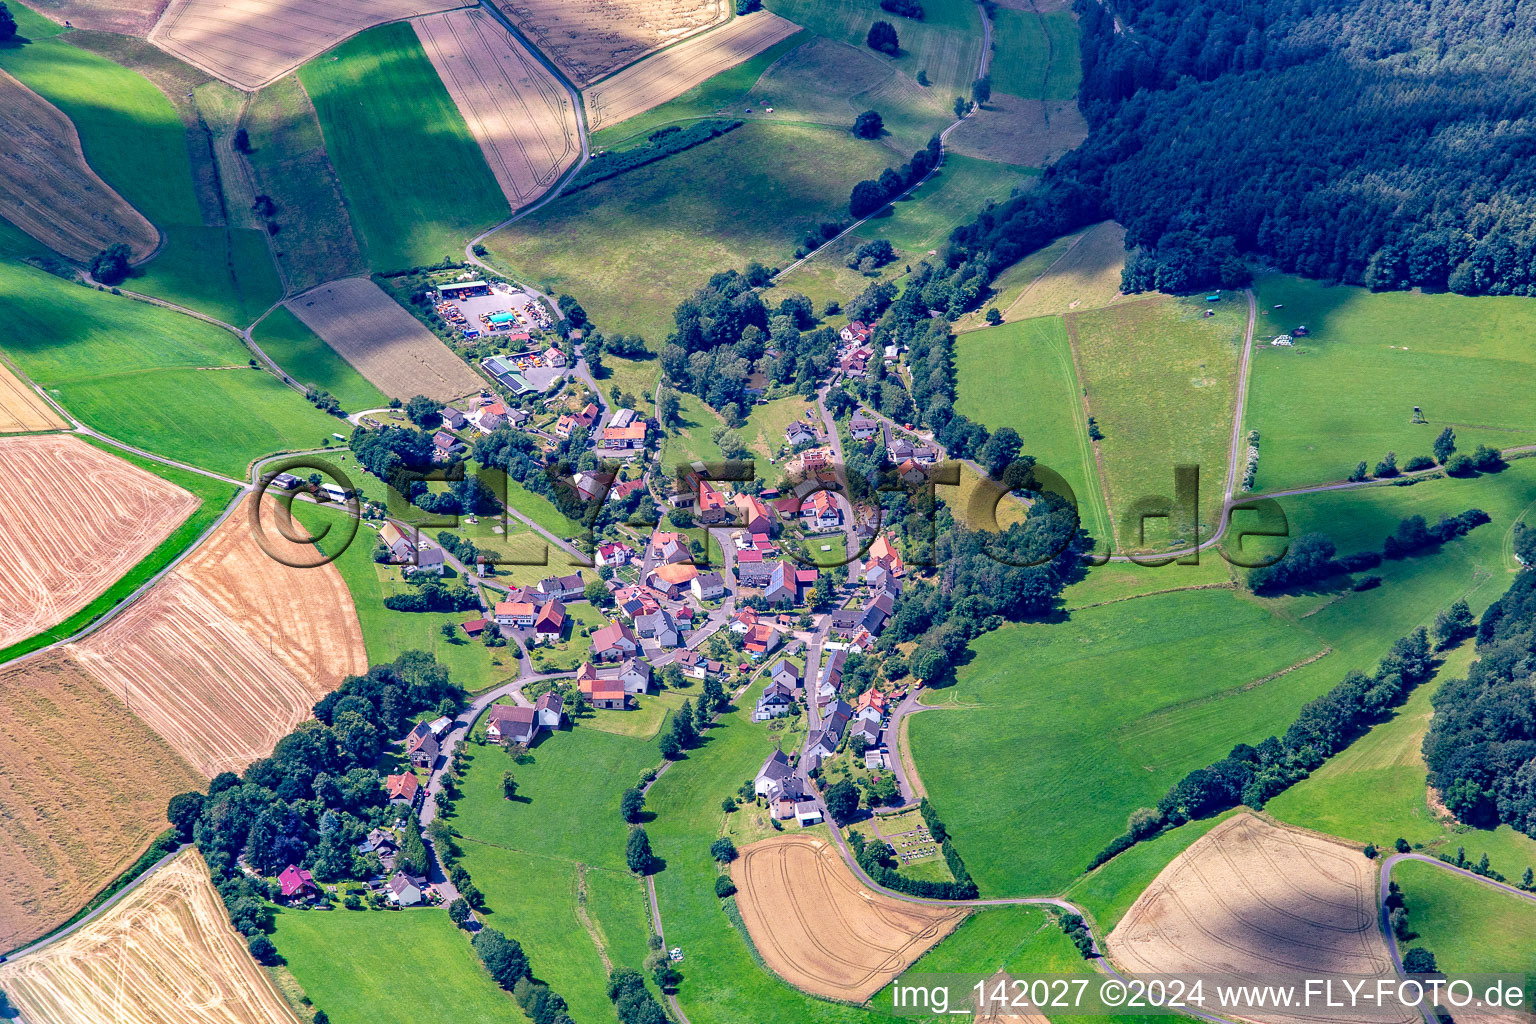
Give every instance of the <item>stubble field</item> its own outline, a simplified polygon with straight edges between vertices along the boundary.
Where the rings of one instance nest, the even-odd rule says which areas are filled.
[[[162,868],[101,917],[45,950],[0,968],[0,985],[25,1013],[30,1024],[72,1024],[77,1021],[111,1021],[115,1024],[294,1024],[296,1019],[234,930],[200,855],[190,849]]]
[[[543,194],[580,152],[579,131],[569,98],[554,76],[491,16],[479,10],[456,10],[413,21],[417,36],[484,155],[485,159],[510,204],[516,209]]]
[[[18,433],[56,429],[66,429],[68,425],[47,402],[40,397],[5,365],[0,362],[0,434]]]
[[[724,0],[518,0],[503,5],[508,15],[541,51],[550,57],[581,88],[653,51],[725,20],[729,16]]]
[[[370,26],[460,6],[456,0],[334,0],[323,5],[305,3],[301,0],[172,0],[149,36],[149,41],[190,64],[241,89],[253,91],[300,66],[304,62]]]
[[[741,914],[756,947],[770,968],[795,987],[827,998],[860,1002],[872,996],[928,949],[955,929],[968,911],[909,903],[864,889],[842,861],[834,847],[824,839],[792,834],[760,841],[743,849],[731,868]]]
[[[166,826],[165,807],[172,794],[204,787],[206,782],[142,722],[62,652],[50,652],[0,670],[0,788],[0,891],[0,950],[37,938],[60,924],[131,863]],[[0,988],[14,995],[11,986],[0,982]]]
[[[669,101],[789,37],[799,30],[795,24],[763,10],[736,18],[723,28],[696,37],[625,69],[587,90],[584,97],[592,131],[619,123]]]
[[[143,37],[149,31],[165,7],[166,0],[32,0],[31,6],[60,22],[67,20],[75,27]]]
[[[330,283],[287,301],[287,308],[386,395],[404,400],[420,394],[445,402],[480,390],[486,383],[439,339],[368,279],[353,278]]]
[[[1107,938],[1110,955],[1132,973],[1240,973],[1257,975],[1289,972],[1392,977],[1391,963],[1377,924],[1375,865],[1353,849],[1269,824],[1250,814],[1238,814],[1212,830],[1169,863]],[[1311,1015],[1274,1013],[1265,1020],[1350,1020],[1371,1018],[1345,1009]]]
[[[54,106],[6,72],[0,71],[0,215],[64,256],[83,262],[114,243],[128,244],[136,261],[147,257],[159,241],[156,229],[88,166],[73,124]]]
[[[0,605],[0,648],[62,621],[81,608],[162,542],[200,503],[196,496],[68,435],[41,435],[0,439],[0,521],[8,525],[0,536],[0,563],[6,567],[8,596]]]

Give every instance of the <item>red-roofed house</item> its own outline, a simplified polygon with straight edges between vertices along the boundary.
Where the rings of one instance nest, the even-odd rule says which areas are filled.
[[[499,744],[505,742],[526,744],[531,743],[538,728],[536,710],[531,707],[508,705],[494,705],[487,710],[486,739],[492,743]]]
[[[290,863],[278,877],[283,899],[297,899],[309,896],[318,895],[319,891],[310,872]]]
[[[731,496],[714,488],[707,482],[701,480],[699,484],[698,503],[698,520],[706,524],[714,524],[729,521],[734,518],[734,508]]]
[[[886,707],[886,695],[872,686],[868,690],[860,694],[857,703],[856,711],[863,712],[867,707],[883,715]]]
[[[530,601],[502,601],[495,604],[494,619],[498,625],[516,628],[533,627],[537,613],[534,603]]]
[[[840,338],[846,343],[862,345],[869,340],[872,334],[871,328],[865,323],[861,321],[852,321],[840,331]]]
[[[828,490],[815,490],[802,503],[799,514],[807,528],[818,531],[835,529],[841,526],[843,518],[840,507]]]
[[[623,427],[613,426],[603,428],[597,448],[601,454],[617,458],[628,458],[638,454],[644,450],[647,428],[646,423],[643,421]]]
[[[558,637],[562,634],[565,625],[566,615],[565,609],[559,600],[551,600],[539,609],[534,624],[534,630],[536,634]]]
[[[745,648],[754,659],[762,656],[777,648],[780,642],[780,634],[766,623],[758,622],[748,628],[745,641]]]
[[[420,785],[415,775],[411,773],[404,773],[399,775],[389,775],[386,779],[386,792],[391,803],[401,803],[412,807],[420,790]]]
[[[899,579],[905,575],[904,565],[900,555],[884,533],[881,533],[871,545],[868,555],[869,561],[865,571],[867,575],[870,566],[877,565],[892,577]]]
[[[619,622],[612,622],[592,634],[591,653],[594,658],[604,661],[617,661],[633,655],[637,649],[637,641],[634,634],[626,624]]]
[[[771,529],[772,520],[766,505],[754,495],[738,494],[735,498],[735,503],[743,524],[749,533],[768,533]]]

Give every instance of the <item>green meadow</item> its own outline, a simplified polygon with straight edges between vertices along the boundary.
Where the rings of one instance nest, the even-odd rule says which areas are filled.
[[[672,311],[681,299],[705,283],[710,274],[757,260],[769,266],[784,265],[805,232],[822,222],[846,216],[849,191],[858,180],[878,174],[889,162],[883,148],[830,129],[754,123],[690,150],[628,172],[560,199],[485,240],[495,261],[546,290],[574,294],[605,333],[639,333],[658,351],[672,327]]]
[[[1022,438],[1022,452],[1063,477],[1076,494],[1084,527],[1100,542],[1112,542],[1113,534],[1104,505],[1081,399],[1081,392],[1064,323],[1060,317],[1041,317],[963,334],[955,341],[958,384],[957,411],[993,430],[1011,426]]]
[[[970,0],[924,0],[924,18],[921,22],[895,16],[881,10],[877,0],[767,0],[765,6],[771,11],[822,36],[865,49],[869,26],[876,20],[887,20],[896,27],[901,53],[894,59],[880,56],[913,79],[922,71],[949,103],[958,93],[967,95],[980,61],[981,27],[978,9]]]
[[[0,345],[18,366],[85,423],[107,435],[146,450],[241,478],[252,460],[273,452],[314,447],[341,422],[319,411],[269,373],[249,367],[250,351],[230,332],[148,303],[79,286],[29,267],[0,263],[0,316],[10,328]]]
[[[863,239],[884,239],[908,253],[914,262],[945,243],[954,229],[972,220],[978,209],[990,202],[1003,202],[1016,190],[1028,188],[1038,169],[1010,166],[957,154],[948,154],[932,176],[906,197],[874,215],[853,233]]]
[[[1477,880],[1461,876],[1432,864],[1405,860],[1394,868],[1392,878],[1403,888],[1410,928],[1418,935],[1404,945],[1404,949],[1420,946],[1434,952],[1439,970],[1452,973],[1500,973],[1528,975],[1536,968],[1536,950],[1532,949],[1531,936],[1536,930],[1536,903],[1497,890]]]
[[[1270,276],[1256,283],[1259,306],[1246,426],[1262,433],[1256,490],[1270,491],[1344,479],[1362,459],[1372,468],[1391,449],[1402,466],[1411,456],[1430,455],[1435,437],[1447,426],[1454,428],[1459,450],[1469,452],[1481,443],[1500,448],[1536,443],[1536,395],[1527,384],[1536,368],[1528,340],[1536,326],[1536,302],[1522,297],[1478,297],[1410,292],[1372,293],[1362,288],[1326,285],[1289,276]],[[1271,346],[1268,341],[1303,324],[1310,332],[1288,348]],[[1415,405],[1421,407],[1425,424],[1412,423]]]
[[[989,70],[994,91],[1027,99],[1068,100],[1074,98],[1081,75],[1077,28],[1071,13],[1066,9],[1043,13],[999,7],[992,13],[994,54]]]
[[[285,307],[277,307],[251,332],[254,342],[286,372],[301,383],[318,387],[330,392],[348,413],[388,406],[389,400]]]
[[[409,24],[402,22],[370,29],[298,69],[298,76],[311,99],[370,267],[380,271],[391,271],[460,257],[469,238],[509,215],[510,209],[473,137]]]
[[[1174,497],[1174,467],[1190,464],[1199,467],[1199,536],[1207,539],[1218,529],[1235,398],[1238,357],[1247,313],[1235,304],[1223,304],[1212,317],[1202,317],[1202,303],[1156,297],[1091,311],[1069,313],[1065,319],[1089,407],[1105,437],[1099,444],[1109,507],[1121,550],[1165,548],[1194,540],[1195,530],[1184,515],[1145,521],[1145,545],[1128,518],[1137,501],[1155,496]]]
[[[308,998],[336,1024],[419,1024],[423,1021],[454,1021],[463,1024],[522,1024],[527,1019],[512,998],[491,979],[471,947],[468,935],[453,925],[444,909],[415,908],[399,912],[279,909],[272,939]]]

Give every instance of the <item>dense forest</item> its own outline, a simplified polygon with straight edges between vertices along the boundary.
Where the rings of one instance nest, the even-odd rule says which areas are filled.
[[[1139,250],[1125,269],[1128,288],[1180,290],[1244,283],[1246,255],[1283,270],[1386,289],[1420,285],[1465,293],[1536,294],[1536,243],[1532,109],[1536,102],[1536,8],[1506,0],[1465,0],[1453,6],[1428,0],[1180,0],[1078,0],[1084,77],[1079,101],[1092,129],[1087,141],[1046,175],[1045,191],[1089,196],[1101,214],[1125,225],[1128,245]]]

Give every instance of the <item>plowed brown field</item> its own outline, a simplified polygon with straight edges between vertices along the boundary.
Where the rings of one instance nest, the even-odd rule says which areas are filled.
[[[0,986],[24,1012],[27,1024],[77,1024],[82,1021],[118,1024],[295,1024],[296,1018],[246,949],[242,937],[234,931],[201,857],[191,849],[167,864],[99,918],[39,952],[0,967]]]
[[[588,90],[584,96],[592,131],[617,123],[671,100],[711,77],[733,67],[800,30],[797,25],[765,10],[735,18],[722,28],[693,37],[686,42],[630,66]]]
[[[502,8],[540,50],[555,61],[580,88],[654,50],[725,20],[728,16],[725,0],[507,0]]]
[[[329,283],[287,301],[287,307],[360,373],[387,395],[404,400],[419,394],[445,402],[479,391],[487,383],[441,341],[369,279],[351,278]]]
[[[0,564],[5,567],[6,597],[0,601],[0,648],[54,625],[81,609],[156,547],[200,504],[196,496],[72,436],[58,435],[0,438]]]
[[[159,236],[154,226],[97,175],[87,164],[74,125],[61,111],[6,72],[0,70],[0,215],[55,251],[74,260],[85,261],[112,244],[128,244],[136,261],[145,258],[156,248]]]
[[[502,190],[514,208],[524,205],[543,193],[580,152],[579,128],[568,95],[551,73],[489,15],[479,10],[459,10],[422,18],[412,22],[424,48],[482,150]]]
[[[1393,973],[1386,945],[1378,930],[1375,865],[1356,850],[1318,837],[1276,826],[1244,812],[1219,825],[1173,860],[1143,893],[1108,938],[1109,955],[1129,972],[1153,974],[1232,974],[1265,975],[1288,972],[1315,977],[1329,974],[1388,977]],[[1317,1010],[1312,1017],[1298,1012],[1265,1014],[1263,1021],[1370,1020],[1367,1014]]]
[[[342,41],[371,26],[462,6],[461,0],[329,0],[322,4],[301,0],[172,0],[148,36],[149,41],[192,65],[239,88],[254,91]]]
[[[159,737],[62,652],[50,652],[0,670],[0,884],[0,951],[36,938],[60,924],[131,863],[167,825],[166,802],[176,793],[206,787],[206,782]],[[0,989],[14,995],[10,986],[0,982]],[[77,1020],[100,1020],[86,1013]]]
[[[968,913],[965,909],[910,903],[867,889],[853,875],[830,841],[806,835],[783,835],[748,845],[731,867],[731,876],[738,889],[738,906],[755,946],[771,969],[797,988],[827,998],[860,1002],[872,996],[934,944],[954,930]]]
[[[7,367],[0,362],[0,434],[38,431],[67,428],[68,424],[55,410]]]
[[[203,545],[124,614],[71,648],[75,657],[193,765],[210,777],[225,769],[237,771],[271,751],[277,740],[310,715],[312,704],[347,676],[367,670],[359,623],[347,589],[333,564],[307,569],[289,567],[270,558],[257,546],[242,508]]]

